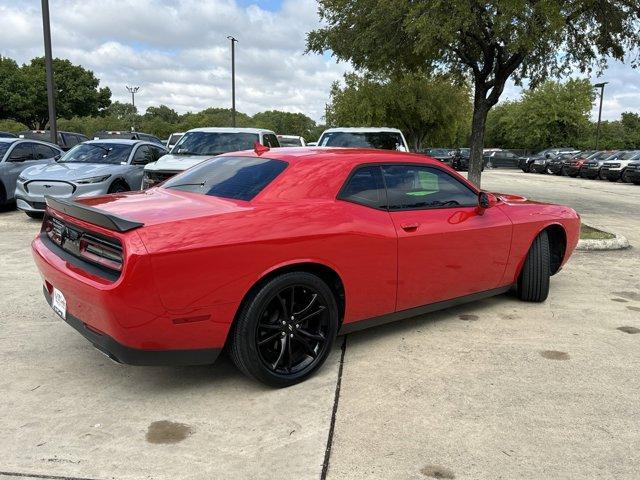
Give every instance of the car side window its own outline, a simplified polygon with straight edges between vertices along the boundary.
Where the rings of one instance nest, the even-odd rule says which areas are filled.
[[[275,147],[279,147],[279,143],[276,136],[272,134],[264,134],[263,137],[263,144],[268,147],[272,148]]]
[[[152,152],[152,161],[156,161],[167,153],[164,149],[157,147],[150,147],[150,148]]]
[[[393,211],[402,210],[438,208],[460,206],[477,206],[477,194],[467,186],[443,170],[431,167],[416,165],[386,165],[382,167],[388,197],[389,209]]]
[[[131,164],[134,165],[145,165],[150,162],[154,161],[152,153],[150,147],[146,145],[139,146],[134,155]]]
[[[14,147],[7,161],[12,162],[22,162],[32,160],[34,160],[33,148],[31,143],[20,143]]]
[[[44,159],[54,158],[59,153],[54,149],[45,145],[36,144],[35,146],[34,144],[35,159],[39,160]]]
[[[376,165],[372,165],[359,168],[352,173],[345,183],[338,196],[339,199],[378,209],[387,209],[387,197],[382,177],[382,172],[380,166]]]

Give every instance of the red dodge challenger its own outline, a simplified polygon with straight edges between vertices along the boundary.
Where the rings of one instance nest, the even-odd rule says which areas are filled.
[[[521,300],[539,302],[547,299],[550,277],[559,271],[578,243],[580,219],[572,208],[529,201],[521,197],[480,191],[442,162],[408,153],[377,150],[302,148],[272,149],[257,146],[255,151],[236,152],[210,159],[150,190],[69,201],[49,198],[41,232],[32,243],[33,254],[44,281],[44,294],[54,310],[101,351],[118,362],[137,365],[172,365],[211,364],[225,346],[241,372],[273,386],[287,386],[305,379],[324,363],[337,335],[499,294],[514,287]]]

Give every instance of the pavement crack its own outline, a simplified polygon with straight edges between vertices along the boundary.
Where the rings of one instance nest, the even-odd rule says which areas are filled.
[[[340,394],[341,385],[347,341],[347,335],[345,335],[342,342],[338,376],[336,384],[334,400],[328,436],[325,450],[325,454],[320,479],[322,480],[326,480],[328,472],[335,427]]]

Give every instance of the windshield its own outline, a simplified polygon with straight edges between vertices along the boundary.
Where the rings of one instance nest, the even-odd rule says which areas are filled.
[[[259,134],[247,133],[191,132],[187,132],[173,148],[171,153],[175,155],[218,155],[224,153],[249,149],[253,149],[254,143],[259,141]]]
[[[400,147],[404,147],[404,143],[400,134],[395,132],[326,132],[321,138],[318,145],[324,147],[339,147],[362,148],[368,148],[392,150],[396,150]]]
[[[637,159],[640,155],[640,151],[627,151],[618,156],[617,159],[622,160],[633,160]]]
[[[286,168],[287,162],[265,158],[241,157],[223,157],[206,161],[193,168],[166,181],[162,188],[171,188],[225,198],[247,201],[251,200],[280,174]]]
[[[598,161],[607,159],[612,156],[616,154],[616,152],[614,151],[602,151],[604,152],[599,152],[589,157],[589,161],[590,160]]]
[[[91,163],[114,164],[125,164],[134,145],[126,145],[110,143],[84,143],[76,146],[64,155],[59,161],[59,163]]]
[[[299,138],[288,138],[278,137],[279,143],[281,147],[297,147],[302,146],[302,144]]]

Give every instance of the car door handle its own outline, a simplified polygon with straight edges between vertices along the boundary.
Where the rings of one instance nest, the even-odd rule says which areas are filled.
[[[408,224],[402,224],[401,227],[404,230],[408,232],[416,231],[418,229],[419,225],[419,223],[410,223]]]

